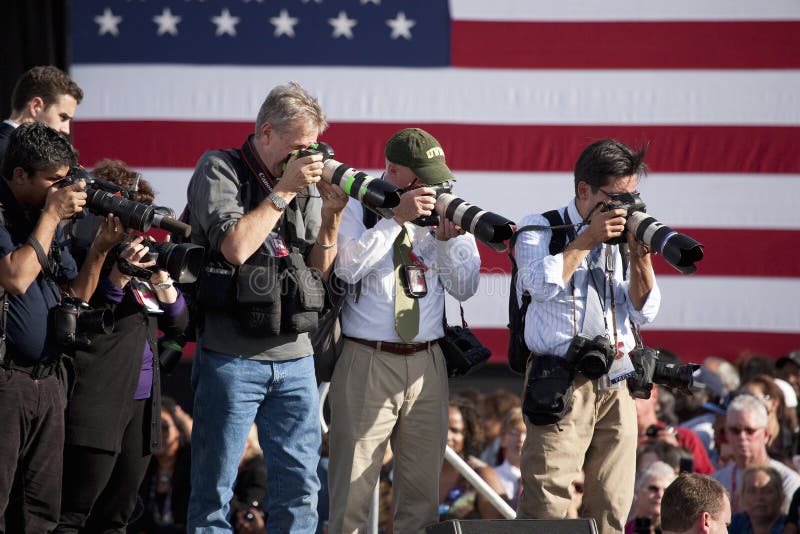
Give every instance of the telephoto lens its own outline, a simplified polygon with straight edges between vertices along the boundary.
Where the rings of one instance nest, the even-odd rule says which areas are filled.
[[[513,236],[514,223],[498,214],[486,211],[463,200],[449,193],[442,193],[437,197],[435,210],[440,217],[444,217],[472,234],[481,241],[497,251],[502,251],[507,248],[504,243]]]
[[[682,274],[693,274],[697,269],[695,263],[703,259],[703,245],[686,235],[682,234],[659,222],[651,216],[643,212],[636,212],[629,215],[626,224],[626,228],[634,233],[635,237],[663,256],[665,260]]]

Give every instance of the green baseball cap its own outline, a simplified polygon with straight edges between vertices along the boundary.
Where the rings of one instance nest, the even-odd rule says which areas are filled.
[[[420,181],[427,185],[435,185],[447,181],[455,181],[453,174],[445,163],[445,156],[440,144],[430,133],[418,128],[406,128],[393,135],[386,144],[385,153],[386,159],[390,162],[408,167],[419,177]]]

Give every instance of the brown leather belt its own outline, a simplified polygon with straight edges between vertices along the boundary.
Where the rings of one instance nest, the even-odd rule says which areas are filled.
[[[346,339],[378,350],[401,355],[410,355],[422,351],[427,350],[437,343],[437,340],[419,343],[399,343],[369,340],[358,338],[348,336]]]

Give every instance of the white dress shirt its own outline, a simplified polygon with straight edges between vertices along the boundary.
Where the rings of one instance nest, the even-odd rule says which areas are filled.
[[[360,203],[351,199],[344,210],[337,241],[338,251],[335,267],[335,274],[349,285],[361,281],[361,288],[358,303],[351,295],[346,298],[342,313],[342,330],[345,336],[377,341],[402,342],[395,329],[395,282],[393,256],[393,245],[402,228],[392,219],[379,219],[376,225],[368,230],[363,223],[363,209]],[[430,229],[406,223],[414,254],[427,268],[425,275],[428,295],[419,299],[420,311],[419,333],[411,342],[432,341],[443,337],[442,317],[444,308],[444,290],[461,302],[475,294],[479,281],[480,258],[474,237],[468,233],[445,241],[436,240]]]
[[[555,355],[564,355],[574,335],[573,309],[576,315],[577,331],[581,333],[589,281],[588,261],[584,260],[574,273],[574,300],[571,284],[563,282],[563,252],[551,257],[549,250],[551,230],[522,232],[519,236],[515,253],[519,271],[517,282],[517,295],[520,300],[522,290],[527,290],[533,297],[526,313],[525,342],[533,352]],[[623,280],[622,260],[618,248],[615,244],[612,249],[614,261],[614,294],[616,302],[616,325],[619,347],[625,355],[636,346],[630,323],[641,325],[652,322],[658,312],[661,297],[659,287],[655,282],[641,310],[635,310],[629,298],[629,282]],[[609,331],[609,339],[613,340],[612,313],[607,278],[603,278],[606,286],[597,288],[601,299],[605,293],[604,311]],[[539,214],[527,215],[518,226],[533,225],[549,226],[547,219]],[[582,220],[573,200],[567,207],[569,218],[575,224]],[[558,210],[563,219],[564,208]],[[579,230],[578,235],[586,230],[585,226]]]

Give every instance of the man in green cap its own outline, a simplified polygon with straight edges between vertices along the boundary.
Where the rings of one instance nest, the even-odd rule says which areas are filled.
[[[384,179],[404,191],[391,219],[378,219],[360,204],[350,201],[345,209],[339,231],[335,273],[347,283],[360,287],[355,298],[347,296],[342,313],[342,329],[346,342],[333,374],[329,399],[331,410],[329,479],[330,501],[329,534],[365,532],[372,498],[388,442],[394,454],[393,500],[395,532],[422,533],[425,526],[438,520],[439,476],[448,434],[448,386],[445,360],[437,342],[443,335],[444,290],[462,302],[474,294],[478,287],[480,260],[474,238],[443,217],[435,228],[411,224],[420,217],[433,214],[436,190],[431,187],[454,179],[439,141],[419,128],[399,130],[387,143]]]

